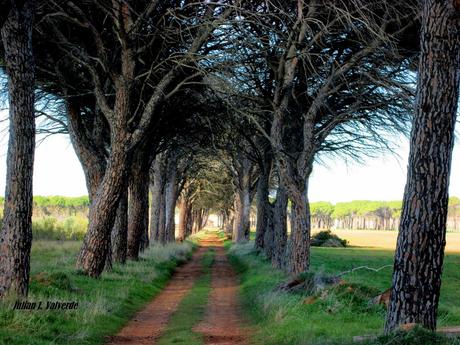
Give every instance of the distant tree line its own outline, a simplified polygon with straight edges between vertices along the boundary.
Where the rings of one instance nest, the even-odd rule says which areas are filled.
[[[398,230],[399,226],[402,209],[402,201],[379,201],[359,200],[361,201],[341,202],[334,204],[327,202],[315,202],[310,204],[311,210],[312,229],[356,229],[379,230]],[[450,197],[447,218],[447,230],[454,231],[460,230],[460,199],[456,197]]]
[[[87,216],[89,205],[89,200],[88,196],[73,197],[59,196],[33,196],[33,218],[48,216],[58,217],[59,218],[76,215]],[[3,213],[5,198],[0,196],[0,214]]]

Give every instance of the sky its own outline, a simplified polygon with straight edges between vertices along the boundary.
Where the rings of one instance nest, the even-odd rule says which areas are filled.
[[[408,138],[399,138],[400,146],[397,152],[400,157],[389,154],[373,159],[368,159],[362,164],[351,162],[346,163],[342,160],[328,161],[326,165],[315,164],[309,187],[309,195],[310,201],[328,201],[332,203],[355,200],[402,200],[406,177],[406,170],[409,147]],[[36,149],[33,188],[34,195],[52,195],[75,196],[87,195],[87,191],[83,172],[67,135],[53,135],[38,145]],[[460,143],[456,143],[454,150],[450,188],[450,196],[460,196]],[[0,195],[4,196],[6,171],[7,131],[3,130],[0,134]],[[4,111],[1,117],[5,117]],[[4,122],[2,128],[6,128]]]

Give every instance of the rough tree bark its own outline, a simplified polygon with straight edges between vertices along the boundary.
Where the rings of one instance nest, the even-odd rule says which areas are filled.
[[[288,43],[287,48],[280,60],[284,68],[275,91],[272,127],[270,132],[275,159],[281,182],[284,186],[291,201],[295,217],[292,224],[288,251],[289,257],[286,269],[294,275],[307,271],[309,267],[310,241],[310,219],[307,194],[307,186],[314,154],[313,139],[314,124],[313,120],[316,114],[312,113],[302,114],[302,133],[301,137],[292,132],[293,127],[289,133],[292,112],[290,108],[296,75],[299,63],[298,50],[298,43],[303,42],[307,34],[308,26],[303,13],[305,6],[304,0],[298,0],[297,19],[292,37]]]
[[[81,269],[88,275],[94,277],[98,277],[104,268],[105,259],[109,249],[109,238],[115,219],[119,200],[127,175],[127,155],[122,144],[121,147],[113,149],[104,178],[89,213],[89,223],[88,230],[81,249],[77,259],[77,268]]]
[[[232,238],[233,242],[238,243],[246,241],[246,231],[249,226],[250,199],[250,190],[246,188],[238,191],[235,196],[234,209],[235,207],[235,217],[233,225],[233,234]]]
[[[271,259],[273,255],[274,242],[274,238],[273,217],[274,205],[269,204],[269,208],[266,211],[266,228],[264,232],[263,244],[263,248],[261,248],[267,257]]]
[[[131,167],[131,173],[129,179],[129,184],[128,191],[129,195],[128,200],[128,234],[127,257],[131,260],[138,260],[139,256],[139,251],[145,248],[141,248],[142,237],[147,232],[148,226],[148,188],[149,182],[148,157],[144,154],[145,150],[139,150],[133,160]]]
[[[193,218],[192,233],[195,234],[199,232],[200,230],[200,226],[202,223],[202,210],[200,209],[192,209]]]
[[[435,330],[444,254],[449,180],[460,82],[460,2],[456,0],[445,1],[425,0],[422,8],[421,52],[419,65],[415,115],[412,128],[408,170],[395,260],[390,304],[386,320],[385,331],[389,332],[406,323],[418,323],[429,329]]]
[[[118,206],[114,225],[111,236],[112,256],[113,262],[124,264],[127,258],[127,248],[128,226],[128,191],[125,186],[121,194]]]
[[[254,197],[254,190],[253,186],[255,171],[255,167],[254,163],[244,156],[238,157],[234,160],[234,172],[233,177],[235,189],[234,210],[234,215],[232,242],[237,243],[249,240],[248,236],[250,224],[250,211],[252,198]]]
[[[163,219],[165,203],[164,196],[165,178],[163,153],[157,155],[153,163],[153,167],[151,173],[151,178],[153,175],[153,187],[151,183],[152,204],[151,208],[150,227],[150,239],[156,242],[160,242],[162,235],[164,231],[164,223]]]
[[[310,223],[310,209],[309,205],[307,188],[306,185],[303,191],[301,188],[296,188],[294,192],[287,193],[295,196],[291,199],[293,211],[293,221],[290,236],[288,241],[289,251],[287,266],[288,271],[294,275],[307,271],[309,269],[310,261],[310,234],[311,230]]]
[[[117,114],[111,126],[111,152],[103,179],[99,187],[90,209],[88,230],[79,253],[77,260],[77,268],[82,269],[88,276],[97,277],[101,274],[109,248],[108,246],[112,228],[114,224],[118,204],[123,187],[126,182],[129,165],[129,148],[130,142],[127,123],[129,111],[129,85],[120,85],[117,91],[114,114]]]
[[[165,226],[163,240],[164,243],[171,242],[175,242],[175,212],[176,202],[178,197],[177,188],[177,155],[172,151],[168,156],[167,168],[166,172],[165,197]]]
[[[310,217],[310,210],[308,196],[308,183],[312,170],[313,161],[315,153],[313,139],[314,125],[311,117],[307,116],[304,118],[302,143],[286,143],[283,139],[284,135],[285,117],[288,113],[288,99],[283,99],[280,105],[275,109],[271,132],[275,147],[277,168],[281,182],[285,189],[288,196],[291,201],[291,228],[286,250],[286,270],[293,275],[297,275],[308,270],[310,263],[310,234],[311,230]],[[285,154],[283,147],[288,146],[301,146],[302,148],[300,152],[296,154]]]
[[[196,189],[192,187],[190,183],[186,181],[185,176],[183,176],[183,180],[178,189],[179,197],[178,196],[179,204],[179,230],[178,228],[179,236],[179,240],[183,241],[191,234],[193,225],[192,208],[196,195]]]
[[[254,245],[256,249],[264,249],[264,244],[265,232],[268,228],[270,226],[269,222],[269,218],[271,217],[270,211],[269,192],[269,186],[271,166],[271,161],[270,157],[266,154],[264,158],[263,166],[261,166],[259,178],[256,195],[257,207],[257,211],[256,232],[255,241]]]
[[[107,159],[100,130],[107,124],[103,123],[102,114],[95,114],[94,126],[99,128],[88,129],[84,126],[78,100],[68,97],[66,103],[69,135],[74,149],[81,164],[84,173],[91,206],[106,171]],[[128,209],[127,206],[127,187],[124,185],[123,190],[117,210],[114,225],[111,232],[110,244],[111,250],[108,251],[106,261],[106,269],[110,269],[112,262],[124,264],[126,262],[127,248]]]
[[[187,226],[191,213],[191,205],[189,201],[184,197],[181,197],[179,205],[180,212],[179,213],[179,240],[181,241],[185,240],[188,235]]]
[[[277,194],[275,204],[272,213],[272,219],[271,223],[273,227],[273,244],[271,256],[272,260],[272,265],[277,268],[285,268],[286,251],[287,233],[287,211],[288,199],[286,191],[283,186],[279,186],[277,190]]]
[[[187,217],[186,228],[186,237],[192,235],[193,231],[194,217],[194,213],[192,207],[190,207],[188,211]]]
[[[32,36],[35,1],[12,1],[11,8],[7,17],[1,28],[1,34],[5,53],[6,69],[8,77],[9,105],[9,137],[7,157],[7,166],[5,200],[3,223],[0,235],[0,298],[9,295],[27,296],[30,266],[30,252],[32,240],[32,185],[35,139],[34,94],[35,73],[32,46]]]
[[[233,232],[234,216],[234,211],[230,211],[228,215],[226,216],[224,224],[224,231],[228,236],[232,236]]]

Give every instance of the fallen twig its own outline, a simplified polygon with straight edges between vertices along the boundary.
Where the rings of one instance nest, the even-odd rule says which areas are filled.
[[[361,266],[354,268],[350,270],[339,273],[336,277],[340,277],[346,274],[351,273],[358,270],[362,269],[366,269],[375,272],[377,272],[389,267],[391,267],[394,265],[386,265],[378,268],[374,268],[366,266]]]

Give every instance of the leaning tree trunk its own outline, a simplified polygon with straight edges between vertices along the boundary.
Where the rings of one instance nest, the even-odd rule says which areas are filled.
[[[132,164],[128,190],[129,195],[128,200],[128,235],[127,258],[131,260],[138,260],[141,247],[142,238],[147,231],[148,225],[148,194],[149,176],[147,164],[145,156],[142,152],[138,151],[139,152]]]
[[[6,69],[8,77],[9,115],[10,126],[7,159],[7,166],[5,200],[3,223],[0,235],[0,298],[9,295],[27,296],[30,266],[30,252],[32,240],[32,185],[35,139],[34,96],[34,85],[35,79],[32,46],[32,37],[34,10],[35,1],[25,1],[20,9],[18,2],[14,3],[7,18],[1,29],[1,33],[5,54]]]
[[[419,66],[415,114],[412,130],[407,179],[395,258],[391,298],[384,331],[389,332],[406,323],[418,323],[429,329],[435,330],[443,262],[448,204],[448,191],[457,107],[459,96],[460,72],[460,1],[445,1],[425,0],[422,11],[421,50]]]
[[[89,212],[89,223],[87,232],[77,259],[77,268],[82,269],[84,273],[92,277],[98,277],[103,270],[105,261],[109,248],[109,239],[116,215],[118,203],[127,177],[127,171],[129,166],[127,153],[128,143],[127,133],[123,130],[122,125],[118,123],[113,135],[111,142],[111,152],[105,174]]]
[[[101,147],[100,147],[89,137],[86,128],[83,127],[81,111],[78,102],[69,98],[66,103],[67,116],[68,122],[68,130],[72,145],[77,156],[81,164],[85,177],[90,203],[95,199],[97,191],[101,183],[105,173],[106,165],[106,158]]]
[[[279,186],[277,190],[277,194],[275,204],[273,208],[272,214],[273,238],[273,245],[271,255],[267,255],[272,258],[272,265],[275,267],[280,269],[285,268],[286,253],[287,231],[287,208],[288,200],[286,191],[283,186]]]
[[[127,247],[128,225],[128,191],[126,187],[124,187],[121,194],[118,206],[114,225],[112,231],[111,237],[112,257],[112,261],[117,263],[124,264],[126,263],[127,255]]]

